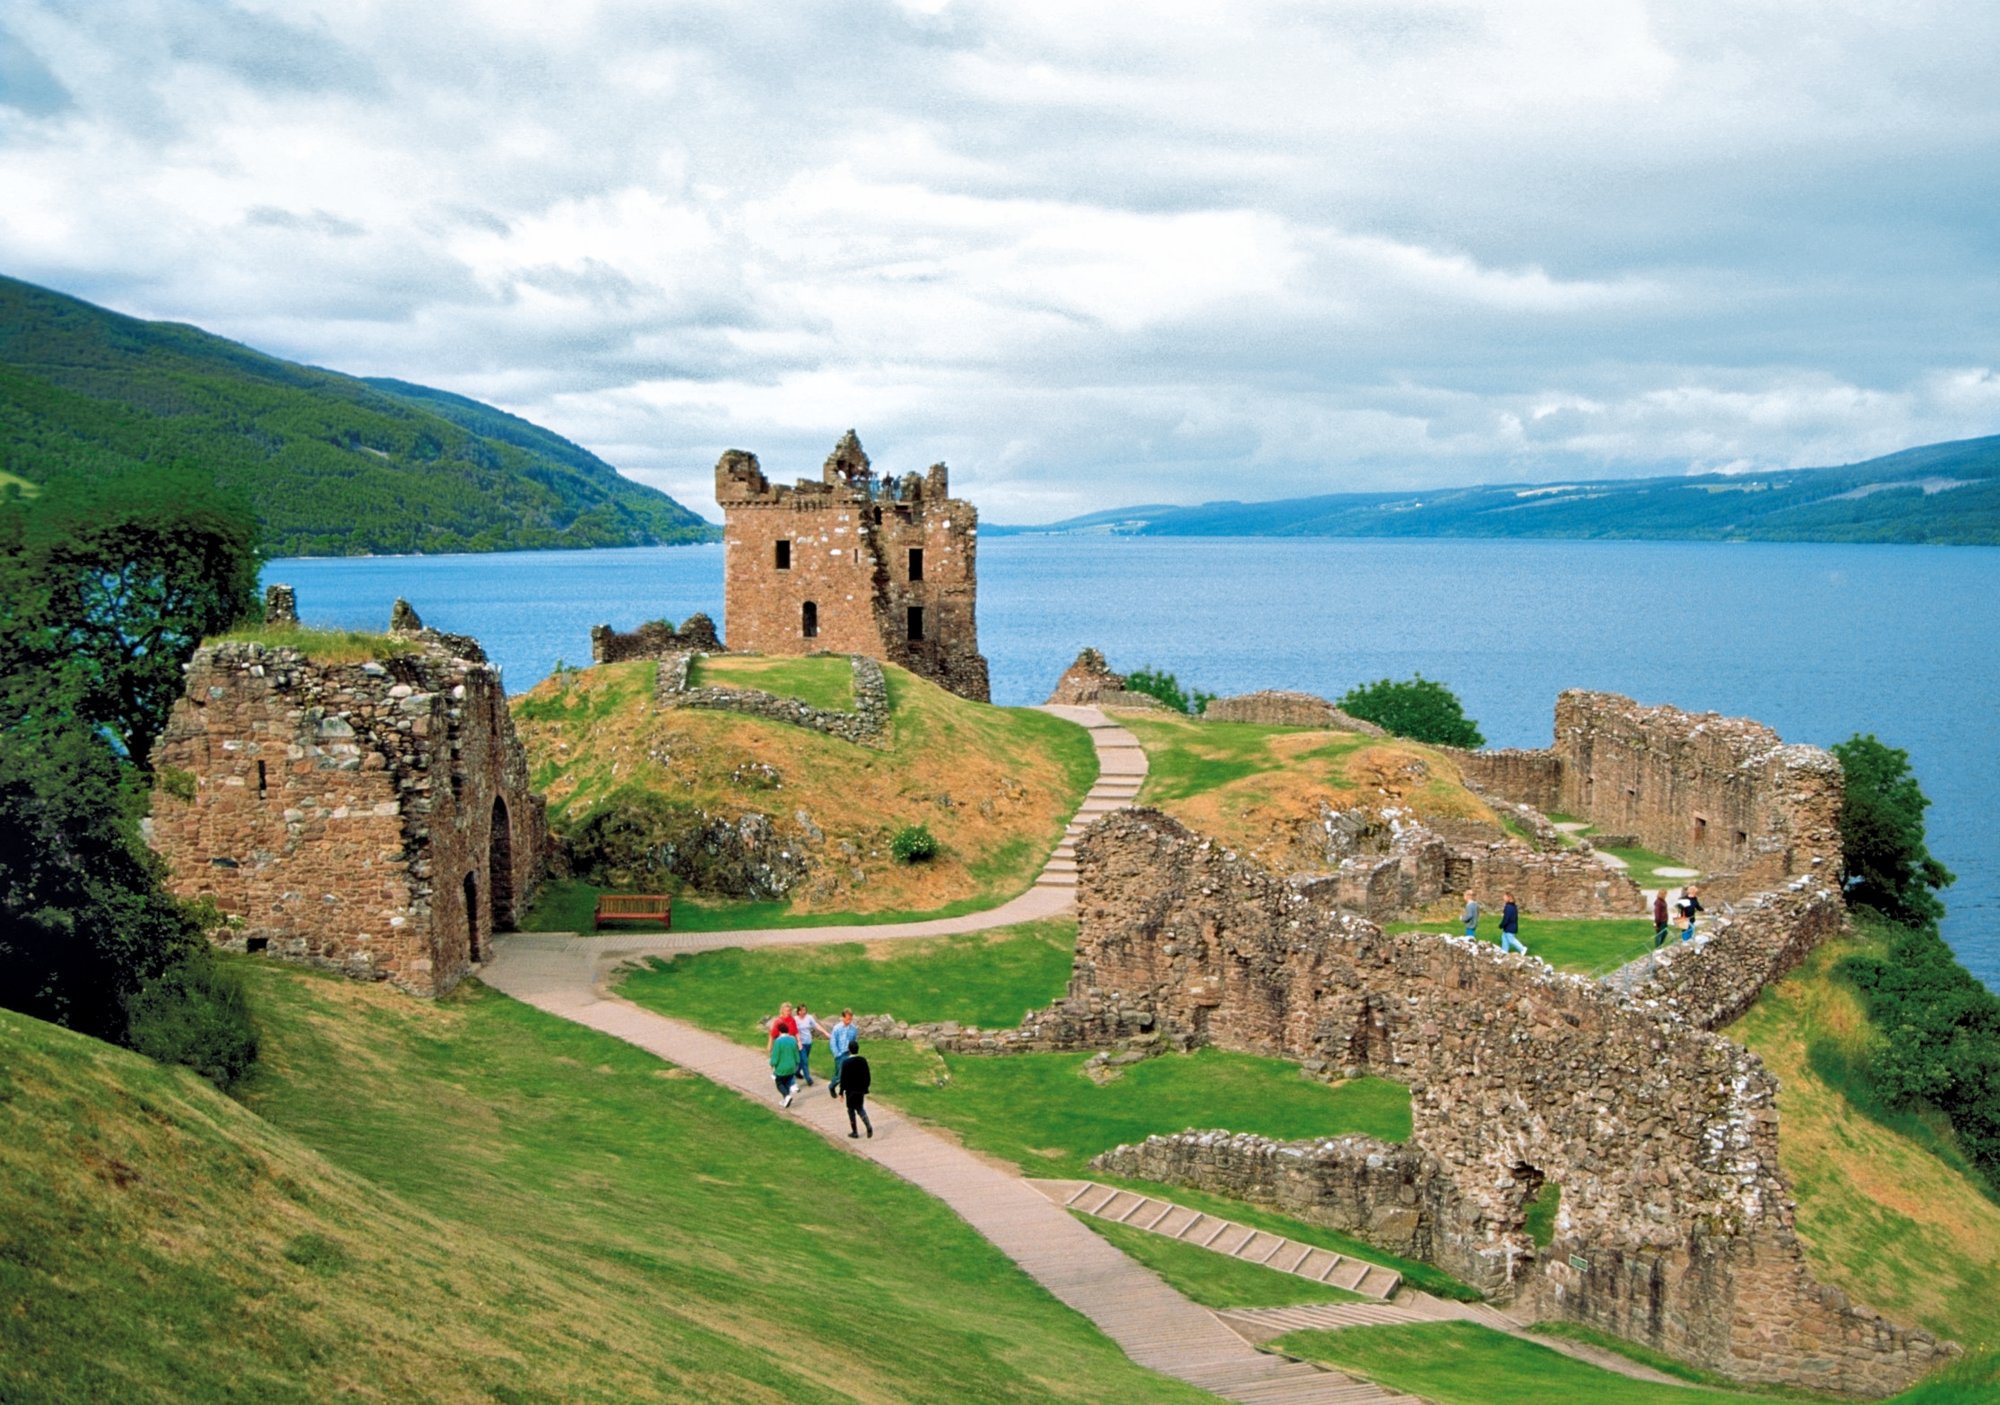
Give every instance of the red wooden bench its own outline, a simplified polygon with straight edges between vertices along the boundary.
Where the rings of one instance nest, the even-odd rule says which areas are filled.
[[[671,895],[659,894],[603,894],[597,898],[593,920],[594,930],[609,922],[642,921],[657,921],[670,928],[672,900]]]

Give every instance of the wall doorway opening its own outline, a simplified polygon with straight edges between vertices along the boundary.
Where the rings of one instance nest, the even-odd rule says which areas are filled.
[[[923,642],[925,638],[925,628],[924,607],[912,606],[907,608],[907,637],[910,642]]]
[[[816,602],[808,601],[803,603],[801,619],[802,636],[807,639],[817,638],[819,631],[819,622]]]
[[[514,930],[515,921],[511,841],[508,812],[503,800],[496,796],[492,807],[488,854],[489,858],[488,890],[492,916],[491,928],[494,933]]]
[[[463,901],[468,937],[470,959],[475,962],[483,960],[483,949],[481,939],[477,880],[473,873],[467,871],[462,882]]]

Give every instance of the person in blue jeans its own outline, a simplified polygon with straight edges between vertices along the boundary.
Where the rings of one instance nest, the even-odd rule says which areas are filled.
[[[1519,911],[1513,893],[1504,893],[1504,904],[1500,923],[1501,943],[1503,951],[1516,951],[1527,955],[1527,949],[1518,937]]]
[[[815,1082],[810,1067],[810,1055],[820,1026],[811,1014],[805,1001],[795,1002],[795,1021],[798,1045],[799,1077],[802,1084],[809,1087]]]
[[[846,1062],[858,1043],[858,1028],[855,1024],[852,1009],[843,1008],[839,1021],[830,1030],[829,1043],[834,1065],[829,1090],[829,1097],[838,1097],[841,1091],[841,1075]]]
[[[1480,913],[1480,907],[1472,892],[1468,891],[1465,895],[1465,908],[1463,913],[1464,935],[1469,939],[1476,939],[1477,925]]]

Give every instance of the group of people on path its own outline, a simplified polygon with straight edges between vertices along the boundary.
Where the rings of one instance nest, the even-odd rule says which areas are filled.
[[[1699,899],[1699,884],[1689,884],[1672,906],[1672,912],[1681,924],[1681,943],[1693,941],[1698,914],[1706,910]],[[1653,901],[1653,918],[1656,930],[1654,944],[1656,950],[1665,944],[1671,926],[1666,888],[1657,891]]]
[[[843,1009],[840,1020],[830,1027],[820,1025],[804,1001],[783,1003],[778,1014],[766,1023],[768,1059],[782,1107],[789,1108],[798,1088],[814,1086],[810,1054],[823,1031],[834,1061],[828,1096],[845,1099],[851,1138],[860,1137],[862,1127],[871,1139],[874,1131],[864,1103],[871,1084],[870,1066],[859,1050],[859,1032],[851,1009]]]
[[[1513,892],[1504,892],[1500,924],[1500,944],[1503,952],[1513,951],[1526,955],[1528,950],[1519,938],[1519,909]],[[1464,896],[1466,904],[1463,915],[1465,937],[1476,940],[1481,907],[1472,891],[1467,891]]]

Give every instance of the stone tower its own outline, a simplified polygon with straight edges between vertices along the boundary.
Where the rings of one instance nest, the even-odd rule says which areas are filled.
[[[970,503],[950,497],[946,465],[937,463],[922,475],[877,477],[853,430],[848,430],[826,461],[819,481],[802,479],[792,486],[770,484],[753,453],[728,450],[717,463],[715,494],[725,514],[725,618],[731,648],[777,655],[802,655],[821,651],[868,655],[907,668],[962,696],[981,701],[989,699],[988,670],[976,637],[976,511]]]

